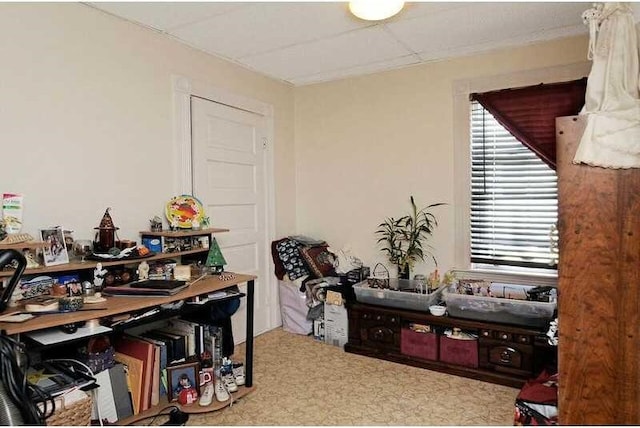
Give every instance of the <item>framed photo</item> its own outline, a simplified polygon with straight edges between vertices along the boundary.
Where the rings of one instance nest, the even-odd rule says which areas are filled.
[[[44,260],[45,266],[51,266],[69,263],[69,258],[66,247],[63,229],[59,226],[54,228],[42,229],[40,232],[41,240],[49,244],[49,245],[43,249]]]
[[[167,367],[168,395],[169,401],[178,401],[182,404],[190,404],[197,399],[199,392],[199,362],[193,362]]]

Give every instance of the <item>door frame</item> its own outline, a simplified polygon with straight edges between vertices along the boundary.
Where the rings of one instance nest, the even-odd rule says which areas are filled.
[[[273,136],[274,132],[273,106],[269,104],[238,94],[216,86],[180,75],[172,75],[173,115],[173,150],[174,164],[173,185],[174,195],[193,194],[192,175],[192,144],[191,115],[191,100],[193,96],[260,115],[266,119],[267,139],[265,151],[266,168],[265,175],[267,179],[265,201],[265,241],[264,255],[268,272],[265,278],[260,278],[260,282],[267,288],[268,305],[273,309],[269,315],[270,325],[267,329],[273,329],[281,323],[277,290],[272,277],[269,273],[274,271],[274,267],[271,252],[270,243],[275,240],[275,205]]]

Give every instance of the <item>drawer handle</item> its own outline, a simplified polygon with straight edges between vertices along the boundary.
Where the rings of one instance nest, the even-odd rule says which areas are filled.
[[[502,338],[500,339],[507,340],[509,336],[507,334],[503,334],[500,336]]]
[[[501,352],[500,357],[500,361],[503,363],[511,363],[512,357],[512,353],[516,351],[508,347],[508,349]]]
[[[380,340],[384,338],[384,334],[382,330],[383,329],[377,329],[374,333],[374,337],[376,340]]]
[[[381,315],[377,315],[376,318],[377,321],[379,321],[383,318],[382,317]]]

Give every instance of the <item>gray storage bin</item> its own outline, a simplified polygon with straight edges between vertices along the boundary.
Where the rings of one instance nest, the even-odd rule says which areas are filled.
[[[443,287],[436,290],[431,293],[425,294],[409,291],[414,289],[419,288],[417,281],[391,278],[389,282],[390,289],[370,288],[366,280],[353,286],[356,296],[357,301],[364,303],[410,310],[424,311],[429,312],[429,306],[437,303],[440,297]]]
[[[531,301],[458,294],[445,288],[442,293],[442,297],[446,303],[448,314],[453,317],[483,321],[518,325],[532,327],[547,327],[553,316],[557,303]]]

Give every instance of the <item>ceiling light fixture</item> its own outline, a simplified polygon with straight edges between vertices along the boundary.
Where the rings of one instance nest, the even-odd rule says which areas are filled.
[[[404,6],[405,1],[389,0],[355,0],[349,2],[349,8],[352,14],[361,19],[371,21],[383,20],[392,17],[401,11]]]

